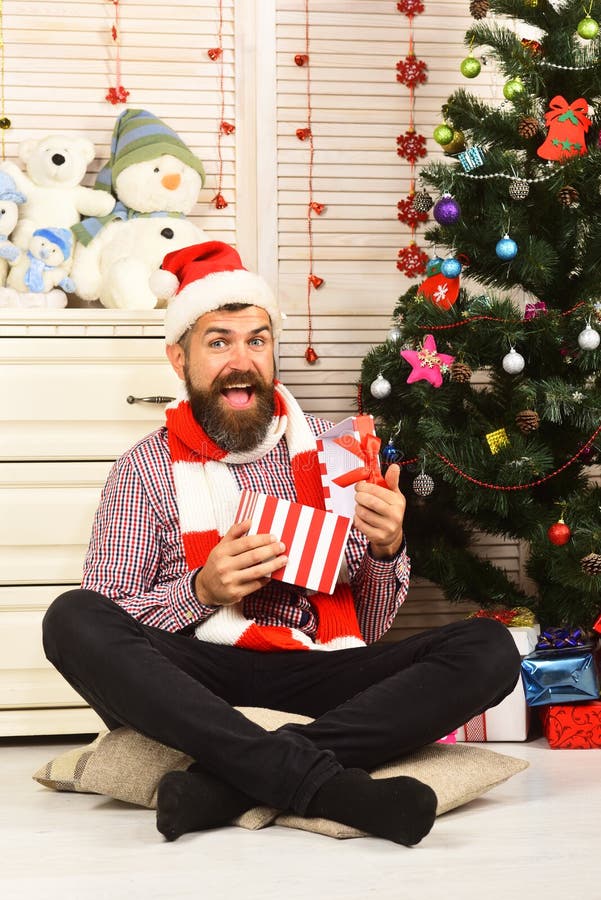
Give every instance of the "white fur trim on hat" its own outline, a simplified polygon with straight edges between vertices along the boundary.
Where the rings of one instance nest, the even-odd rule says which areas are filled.
[[[282,325],[282,315],[275,297],[266,281],[260,276],[243,269],[230,271],[219,271],[187,284],[169,303],[165,318],[165,333],[167,345],[175,344],[198,318],[229,303],[245,303],[265,309],[270,317],[275,338],[279,335]]]

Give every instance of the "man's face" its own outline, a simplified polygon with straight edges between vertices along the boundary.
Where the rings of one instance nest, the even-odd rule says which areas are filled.
[[[179,344],[167,348],[169,358],[178,375],[185,380],[194,417],[216,444],[228,452],[245,451],[255,448],[265,436],[273,416],[274,345],[270,320],[266,310],[251,306],[237,311],[218,310],[203,315],[194,325],[187,339],[186,352]]]

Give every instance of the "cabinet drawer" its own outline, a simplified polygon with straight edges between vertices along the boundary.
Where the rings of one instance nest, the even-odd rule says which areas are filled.
[[[0,584],[78,584],[81,579],[82,564],[89,540],[94,513],[98,505],[100,493],[112,462],[73,463],[0,463]]]
[[[128,403],[126,397],[175,396],[180,383],[166,359],[163,339],[147,338],[0,338],[0,460],[108,459],[117,457],[139,438],[161,425],[164,420],[164,404]]]
[[[70,686],[46,659],[42,645],[42,621],[45,609],[26,608],[27,603],[23,603],[24,609],[0,610],[0,709],[44,706],[49,707],[82,706],[86,703]],[[60,593],[60,587],[55,594]],[[48,598],[49,603],[53,596]]]

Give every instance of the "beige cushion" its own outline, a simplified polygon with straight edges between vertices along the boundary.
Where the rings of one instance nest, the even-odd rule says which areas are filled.
[[[111,732],[103,732],[89,745],[63,754],[47,764],[34,774],[33,778],[45,786],[57,790],[96,793],[150,808],[156,808],[156,789],[161,778],[167,771],[187,769],[193,760],[185,754],[143,736],[129,728],[122,727]],[[527,767],[526,761],[479,747],[462,744],[433,744],[372,771],[372,778],[382,778],[403,775],[412,776],[431,786],[438,797],[437,816],[468,802]],[[253,829],[264,827],[272,822],[341,838],[360,836],[362,831],[323,819],[278,814],[277,810],[266,807],[255,807],[238,818],[236,824]],[[309,718],[288,713],[247,707],[240,710],[249,718],[268,730],[273,730],[288,722],[307,723]]]

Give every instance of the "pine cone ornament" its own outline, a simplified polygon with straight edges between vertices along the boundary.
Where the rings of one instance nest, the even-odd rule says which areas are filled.
[[[465,383],[469,382],[473,373],[469,365],[463,362],[455,361],[451,367],[451,379],[460,383]]]
[[[489,0],[471,0],[469,7],[470,13],[476,20],[479,20],[486,17],[490,7]]]
[[[513,200],[522,201],[529,195],[530,189],[528,181],[521,179],[514,179],[510,182],[509,189],[509,195]]]
[[[579,203],[580,197],[579,192],[573,187],[568,185],[562,188],[558,193],[558,199],[563,206],[570,207]]]
[[[427,191],[423,190],[414,194],[413,199],[413,205],[416,210],[421,213],[427,213],[434,206],[434,201]]]
[[[527,139],[533,138],[538,134],[540,127],[538,120],[536,118],[529,116],[521,118],[518,124],[518,133],[520,137]]]
[[[581,567],[584,573],[593,576],[601,575],[601,554],[591,553],[580,560]]]
[[[533,410],[525,410],[518,413],[515,420],[519,429],[524,435],[535,431],[539,428],[540,420],[538,413]]]

